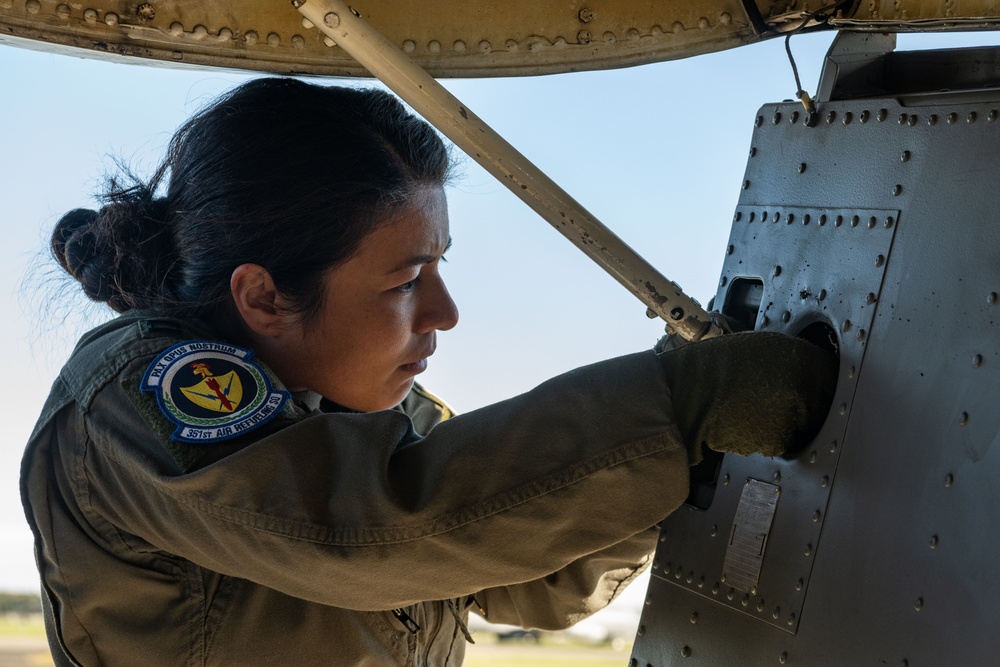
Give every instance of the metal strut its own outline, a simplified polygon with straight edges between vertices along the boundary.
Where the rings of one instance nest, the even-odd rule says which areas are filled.
[[[347,3],[340,0],[291,0],[293,4],[304,17],[404,100],[420,114],[643,302],[650,312],[664,319],[668,329],[691,341],[720,335],[722,331],[704,309],[652,266],[428,74],[364,20]]]

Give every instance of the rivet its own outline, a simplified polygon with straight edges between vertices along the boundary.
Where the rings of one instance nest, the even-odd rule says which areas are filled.
[[[199,24],[194,27],[191,32],[193,37],[200,40],[208,36],[208,29],[203,25]]]
[[[840,227],[843,223],[843,217],[842,215],[838,215],[835,220],[835,225],[836,227]]]
[[[693,582],[694,578],[694,572],[690,570],[685,580],[689,584]]]
[[[651,606],[652,602],[652,597],[647,595],[643,603],[647,606]]]
[[[848,377],[849,379],[853,379],[855,377],[856,373],[856,367],[852,366],[851,366],[848,371]]]
[[[977,354],[973,356],[972,364],[973,368],[977,368],[981,367],[983,362],[983,358],[981,354]]]
[[[755,218],[756,214],[756,212],[755,211],[751,211],[749,215],[749,222],[753,222]]]
[[[340,22],[340,18],[338,14],[331,12],[324,15],[324,22],[328,27],[335,28],[339,26]]]
[[[882,255],[878,255],[876,258],[875,263],[876,267],[881,267],[884,263],[886,258]]]
[[[947,118],[947,122],[950,124],[955,124],[957,121],[958,117],[957,113],[953,113],[955,112],[949,114]]]
[[[786,323],[790,321],[791,317],[791,313],[788,311],[784,311],[781,317],[782,321],[782,322]]]
[[[629,667],[638,667],[638,663],[637,659],[633,658],[631,658],[629,662]]]
[[[805,172],[807,167],[807,163],[801,163],[798,167],[798,173],[801,174]]]
[[[85,21],[92,24],[96,23],[98,16],[97,10],[92,9],[86,9],[84,12],[84,17]]]
[[[818,113],[807,113],[803,116],[803,120],[802,124],[807,127],[812,127],[815,125]]]
[[[726,598],[730,601],[734,599],[735,595],[735,589],[733,588],[729,588],[728,593],[727,591]]]
[[[990,123],[995,122],[998,116],[998,111],[996,110],[991,110],[988,115],[987,118]]]
[[[773,611],[772,612],[772,618],[777,619],[780,617],[780,607],[775,607]]]
[[[878,222],[876,217],[875,216],[871,216],[868,223],[868,228],[870,229],[874,229]]]
[[[719,19],[719,23],[723,25],[730,25],[732,22],[732,16],[728,13],[725,12],[720,14]]]
[[[739,222],[742,218],[742,212],[738,211],[734,214],[734,222]]]
[[[750,598],[749,594],[745,594],[741,600],[741,605],[745,607],[749,605]]]
[[[637,635],[640,636],[644,636],[646,629],[644,625],[639,625],[637,629]]]
[[[827,217],[826,214],[821,214],[819,220],[819,225],[824,227],[827,221]]]
[[[65,4],[59,4],[56,8],[55,12],[58,17],[62,19],[66,19],[69,18],[71,11],[69,6]]]
[[[682,22],[677,21],[671,25],[671,29],[674,34],[680,34],[686,30]]]
[[[860,115],[860,122],[863,124],[868,122],[870,115],[869,111],[867,110],[863,110]]]
[[[886,120],[888,113],[886,109],[883,108],[879,110],[877,114],[877,118],[878,122],[882,122]]]
[[[411,40],[405,40],[402,45],[403,51],[407,53],[414,53],[416,46],[415,41]]]
[[[280,45],[281,41],[280,35],[274,32],[270,32],[267,36],[266,40],[269,46],[273,47],[277,47]]]
[[[932,535],[930,539],[929,544],[930,549],[936,549],[939,543],[939,537],[936,535]]]
[[[818,453],[814,450],[812,452],[811,450],[809,457],[809,461],[810,463],[814,463],[817,461],[818,457]]]
[[[780,265],[776,265],[773,271],[773,276],[776,277],[780,276],[782,272],[782,268]]]
[[[954,483],[954,475],[949,473],[945,477],[944,482],[944,486],[949,489]]]
[[[119,21],[119,18],[117,14],[109,12],[105,16],[104,21],[106,25],[111,26],[117,25]],[[29,0],[30,3],[35,0]]]
[[[825,300],[827,293],[825,289],[821,289],[819,293],[818,297],[820,301]]]
[[[976,122],[977,118],[977,114],[975,111],[971,111],[968,115],[966,120],[968,124],[972,124]]]
[[[917,598],[914,604],[914,609],[919,612],[923,610],[924,606],[924,600],[922,597],[918,598]]]
[[[755,120],[755,127],[761,127],[761,126],[763,122],[763,117],[759,115],[758,115]]]
[[[803,555],[807,557],[812,556],[813,546],[812,544],[807,544],[804,549],[803,551]]]
[[[786,664],[788,657],[788,656],[787,652],[783,652],[779,655],[778,660],[780,664]]]
[[[786,621],[786,623],[790,626],[794,625],[796,619],[796,615],[794,612],[790,613]]]
[[[869,292],[866,298],[866,304],[870,305],[875,303],[876,301],[876,294]]]
[[[231,41],[233,38],[233,32],[229,27],[224,27],[219,30],[218,36],[221,41]]]
[[[679,580],[683,574],[682,567],[678,566],[675,570],[674,574],[674,578]]]
[[[712,586],[711,591],[713,595],[718,594],[720,587],[719,582],[717,582]]]
[[[899,666],[900,667],[909,667],[909,663],[907,659],[906,660],[905,658],[900,661]]]
[[[898,120],[898,124],[902,126],[906,124],[910,115],[904,113],[899,115]]]
[[[772,117],[772,123],[775,125],[779,124],[781,120],[781,115],[780,111],[775,111]]]
[[[727,283],[727,276],[722,276],[719,282],[719,287],[724,287]]]
[[[901,161],[905,163],[909,161],[911,157],[911,152],[907,150],[901,154]]]
[[[935,114],[931,114],[928,118],[927,123],[930,126],[935,126],[938,120],[938,116]]]
[[[805,214],[803,218],[803,224],[804,226],[809,224],[811,220],[811,218],[810,214]]]
[[[701,576],[696,584],[699,589],[704,587],[705,581],[705,577]]]
[[[853,215],[851,221],[851,225],[852,227],[856,227],[859,225],[860,221],[860,216],[856,215]]]
[[[512,39],[505,40],[504,46],[508,52],[516,52],[518,49],[518,45],[516,41]]]
[[[844,116],[842,121],[845,126],[850,124],[852,122],[853,116],[851,112],[845,112]]]
[[[959,419],[959,425],[961,426],[965,426],[967,425],[969,420],[969,416],[968,412],[962,412],[962,413]]]
[[[304,17],[303,16],[301,23],[302,27],[308,30],[314,28],[315,26],[310,20]]]
[[[256,45],[259,41],[259,36],[257,32],[253,31],[249,31],[244,34],[244,41],[249,45]],[[178,23],[176,23],[171,25],[171,32],[173,32],[174,26],[178,26],[182,32],[183,30],[182,26]]]
[[[768,214],[769,215],[767,211],[763,211],[761,215],[761,220],[762,222],[766,222],[768,218]]]
[[[780,471],[777,471],[773,474],[772,479],[773,483],[778,484],[781,480],[781,476]]]
[[[826,119],[827,124],[831,124],[835,121],[836,117],[836,112],[832,110],[827,114]]]
[[[323,42],[327,47],[332,47],[336,46],[336,44],[335,40],[334,40],[328,36],[324,35]]]
[[[461,40],[456,40],[453,45],[453,50],[457,53],[465,53],[467,49],[467,46],[465,42]]]
[[[848,407],[846,403],[842,403],[839,407],[838,411],[841,416],[847,415],[846,414]]]
[[[799,112],[796,110],[790,114],[790,116],[789,120],[790,124],[794,124],[799,121],[798,120],[800,116]]]
[[[800,591],[803,589],[804,585],[804,580],[800,578],[801,579],[798,579],[794,586],[794,587],[796,591]]]
[[[828,450],[832,454],[836,453],[837,450],[839,445],[837,440],[832,440],[830,443]]]
[[[752,158],[756,156],[757,152],[757,148],[752,146],[749,152],[749,157]]]
[[[859,328],[856,335],[856,340],[860,341],[864,339],[866,334],[865,329],[861,328]]]
[[[813,514],[812,518],[812,522],[814,523],[818,523],[820,521],[821,517],[821,512],[817,509]]]
[[[991,305],[995,305],[998,300],[998,296],[997,292],[991,292],[987,298],[987,304]]]
[[[479,44],[479,49],[481,53],[488,54],[492,51],[492,47],[491,43],[487,40],[482,40]]]
[[[659,569],[660,563],[659,559],[654,559],[653,563],[652,564],[652,569],[655,570]]]
[[[685,658],[690,657],[692,654],[692,649],[688,646],[684,646],[681,650],[681,656]]]
[[[730,476],[728,473],[724,475],[723,480],[723,484],[727,486],[730,482]]]
[[[884,228],[889,229],[893,226],[894,222],[894,218],[891,216],[887,216],[887,217],[884,223]]]
[[[433,54],[439,54],[441,50],[441,46],[440,42],[436,40],[433,40],[428,43],[427,47],[429,52]]]
[[[913,114],[914,115],[910,115],[907,121],[908,126],[913,127],[917,123],[918,119],[917,115]]]
[[[709,20],[705,17],[700,17],[698,20],[698,27],[703,30],[707,29],[711,26]]]
[[[829,476],[824,476],[821,480],[820,484],[822,489],[823,488],[827,488],[829,485]]]
[[[305,39],[300,35],[294,35],[291,39],[292,46],[297,49],[302,49],[305,45]]]
[[[843,322],[842,327],[842,331],[845,332],[849,331],[852,327],[852,322],[848,319]]]
[[[586,23],[590,22],[594,18],[594,14],[592,10],[588,8],[584,8],[579,11],[578,15],[579,21]]]
[[[899,196],[902,192],[904,187],[900,184],[896,184],[893,188],[892,193],[895,196]]]
[[[727,249],[727,255],[732,255],[734,252],[734,245],[730,244]]]
[[[25,3],[25,10],[30,14],[39,14],[41,7],[39,0],[27,0]]]
[[[749,180],[745,180],[743,183],[743,189],[745,190],[749,189],[750,185],[750,181]]]
[[[713,524],[710,529],[710,536],[713,537],[717,536],[718,530],[718,529],[717,525]]]

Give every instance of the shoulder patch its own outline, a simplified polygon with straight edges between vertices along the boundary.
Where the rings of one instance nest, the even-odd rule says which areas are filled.
[[[160,411],[177,427],[170,437],[176,441],[193,443],[212,443],[243,435],[265,424],[278,415],[290,396],[287,392],[274,389],[264,369],[252,360],[252,350],[221,342],[205,340],[190,340],[172,346],[160,354],[147,369],[139,386],[142,392],[155,392]]]

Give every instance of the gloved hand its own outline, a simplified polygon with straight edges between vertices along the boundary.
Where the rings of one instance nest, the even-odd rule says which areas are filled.
[[[672,395],[673,410],[692,463],[700,461],[702,443],[714,450],[745,455],[756,453],[774,456],[805,445],[815,436],[827,416],[836,386],[838,362],[834,354],[807,341],[776,333],[748,332],[720,336],[659,353]]]

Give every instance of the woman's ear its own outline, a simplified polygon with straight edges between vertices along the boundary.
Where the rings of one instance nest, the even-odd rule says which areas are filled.
[[[231,294],[237,309],[249,329],[258,335],[269,336],[278,335],[288,327],[290,314],[280,307],[281,297],[269,272],[258,264],[242,264],[233,271],[230,282]]]

